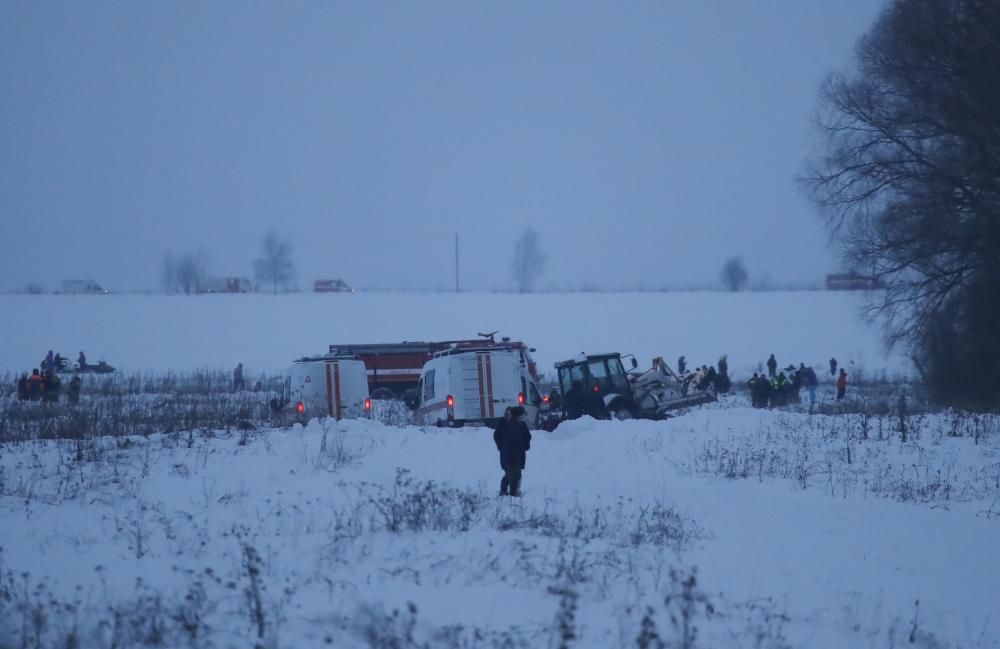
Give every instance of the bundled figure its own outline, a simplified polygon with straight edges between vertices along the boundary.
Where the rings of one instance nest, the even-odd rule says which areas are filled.
[[[728,393],[731,386],[731,382],[728,373],[728,366],[727,355],[722,355],[718,362],[718,375],[716,381],[716,388],[718,393]]]
[[[246,386],[243,373],[243,365],[241,361],[233,371],[233,390],[238,391],[245,390]]]
[[[747,383],[751,396],[752,405],[754,408],[758,408],[766,406],[766,403],[762,405],[761,402],[761,388],[760,384],[762,380],[756,371],[754,373]]]
[[[500,455],[500,464],[504,473],[500,485],[500,495],[520,496],[521,474],[526,464],[526,453],[530,448],[531,434],[526,424],[522,419],[526,410],[520,406],[507,408],[504,417],[498,424],[494,432],[494,440]]]
[[[836,396],[837,400],[843,399],[846,393],[847,381],[847,375],[845,370],[841,367],[840,373],[837,379],[836,384]]]
[[[43,379],[43,388],[42,397],[43,401],[53,403],[58,402],[61,388],[61,381],[53,370],[48,370]]]
[[[830,375],[832,376],[836,375],[837,368],[838,362],[835,358],[831,358],[829,362]]]
[[[79,399],[82,382],[80,376],[78,374],[74,375],[69,384],[68,389],[67,396],[69,403],[75,405],[79,403]]]
[[[773,353],[772,353],[769,358],[766,364],[768,369],[768,376],[772,379],[776,378],[778,364]]]
[[[685,356],[681,355],[678,359],[677,364],[677,374],[682,375],[686,373],[687,369],[687,364]]]
[[[25,371],[18,379],[16,383],[16,389],[17,399],[20,401],[24,401],[28,399],[28,375]]]
[[[803,383],[808,392],[810,404],[809,411],[812,415],[815,406],[816,396],[816,391],[818,384],[818,379],[816,374],[812,367],[807,367],[803,373]]]
[[[43,379],[36,367],[27,381],[27,399],[31,401],[38,401],[41,399],[43,392]]]

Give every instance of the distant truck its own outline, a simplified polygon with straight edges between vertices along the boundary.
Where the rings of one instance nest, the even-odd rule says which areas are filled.
[[[92,280],[62,280],[62,293],[67,294],[109,294],[108,290],[103,288],[96,282]]]
[[[505,338],[496,343],[492,334],[483,334],[479,339],[433,342],[417,342],[354,344],[331,344],[328,349],[331,354],[356,357],[365,363],[367,373],[369,390],[373,399],[401,399],[413,408],[417,400],[417,387],[423,366],[438,353],[454,349],[481,349],[485,347],[516,352],[520,363],[532,379],[538,380],[537,367],[531,355],[535,350],[522,343]]]
[[[535,383],[521,363],[519,352],[514,350],[485,347],[478,349],[465,349],[455,348],[437,354],[423,366],[418,389],[419,398],[414,417],[419,423],[447,427],[461,427],[467,424],[494,425],[503,417],[507,407],[522,406],[526,412],[525,420],[531,428],[535,426],[542,401]]]
[[[369,396],[364,364],[356,359],[333,355],[301,358],[292,363],[285,376],[280,397],[272,401],[272,407],[279,411],[290,410],[292,417],[303,422],[316,417],[332,417],[336,420],[367,417],[371,415],[371,401]]]
[[[318,279],[314,281],[314,292],[321,293],[340,293],[344,292],[353,293],[353,290],[347,283],[340,279]]]

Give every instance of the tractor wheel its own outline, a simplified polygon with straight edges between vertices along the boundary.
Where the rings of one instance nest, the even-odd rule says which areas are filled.
[[[609,408],[610,419],[621,421],[633,419],[634,415],[628,404],[620,401],[615,401]]]

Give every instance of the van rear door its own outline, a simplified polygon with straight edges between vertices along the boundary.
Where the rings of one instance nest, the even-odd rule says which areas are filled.
[[[489,394],[494,414],[491,413],[491,417],[502,417],[506,408],[519,405],[518,400],[521,384],[521,373],[518,355],[513,352],[492,352],[487,355],[490,357],[488,367],[490,371],[489,386]]]

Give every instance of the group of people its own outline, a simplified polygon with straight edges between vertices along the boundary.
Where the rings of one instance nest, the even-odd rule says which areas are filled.
[[[683,354],[677,360],[677,374],[682,380],[687,382],[700,392],[712,388],[719,394],[728,393],[731,387],[731,382],[728,372],[728,364],[727,355],[723,355],[718,359],[717,368],[708,364],[689,370],[686,358]]]
[[[16,390],[18,401],[40,401],[52,403],[58,402],[62,391],[62,382],[55,371],[49,369],[41,372],[36,367],[31,374],[25,373],[18,378],[16,384]],[[82,382],[78,374],[70,380],[66,391],[68,403],[73,404],[78,404]]]
[[[16,381],[16,393],[19,401],[28,401],[58,402],[63,389],[62,382],[57,373],[66,369],[68,360],[63,356],[50,349],[40,363],[40,368],[33,369],[30,375],[25,371]],[[82,382],[79,375],[74,375],[67,387],[66,394],[68,402],[72,404],[78,403]],[[78,356],[79,369],[86,367],[86,356],[82,350]]]
[[[800,402],[801,389],[805,388],[809,394],[810,412],[814,410],[818,385],[818,376],[812,367],[806,367],[802,362],[797,369],[792,364],[780,371],[775,357],[772,353],[766,363],[768,374],[755,372],[748,382],[753,407],[766,408]],[[836,375],[836,399],[841,400],[846,396],[847,380],[846,371],[841,367],[837,376],[837,362],[835,358],[830,358],[830,375]]]
[[[54,353],[53,350],[49,350],[41,362],[40,367],[42,373],[64,371],[67,367],[68,359],[59,353]],[[87,366],[87,361],[84,352],[80,350],[77,362],[77,370],[84,370]]]

